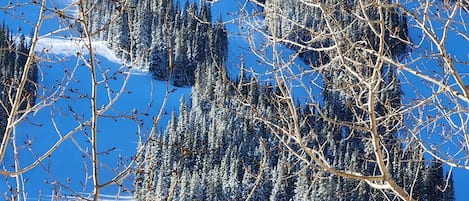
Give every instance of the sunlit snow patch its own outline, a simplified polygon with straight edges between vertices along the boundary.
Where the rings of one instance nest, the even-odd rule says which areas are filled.
[[[50,37],[39,39],[36,48],[36,52],[43,54],[49,55],[53,55],[58,56],[64,58],[73,58],[79,55],[88,55],[89,51],[87,48],[87,44],[83,38],[63,38]],[[107,47],[107,43],[104,41],[93,41],[92,44],[93,49],[92,50],[95,55],[106,59],[110,62],[121,65],[126,64],[122,60],[118,58],[112,50]],[[140,68],[138,66],[132,65],[132,67],[127,71],[133,75],[148,75],[148,69]]]
[[[36,51],[38,52],[57,55],[64,57],[75,57],[81,54],[87,55],[89,52],[87,48],[87,43],[85,43],[84,39],[80,38],[59,38],[50,37],[44,38],[39,39],[36,47]],[[106,42],[102,41],[93,41],[92,44],[94,54],[101,56],[107,59],[112,62],[121,64],[123,62],[118,58],[117,58],[113,52],[106,46]]]

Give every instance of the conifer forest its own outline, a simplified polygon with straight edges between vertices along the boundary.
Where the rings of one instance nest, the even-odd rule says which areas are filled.
[[[394,1],[360,0],[82,0],[11,0],[0,3],[2,24],[0,30],[0,200],[272,200],[360,200],[452,201],[469,199],[466,189],[469,176],[469,3],[465,0]]]

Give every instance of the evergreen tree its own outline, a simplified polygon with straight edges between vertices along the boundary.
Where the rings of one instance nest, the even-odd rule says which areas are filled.
[[[445,190],[444,191],[445,196],[444,194],[443,200],[450,201],[454,201],[455,199],[455,195],[454,184],[453,180],[452,175],[450,175],[446,174],[445,178],[448,178],[448,182]]]

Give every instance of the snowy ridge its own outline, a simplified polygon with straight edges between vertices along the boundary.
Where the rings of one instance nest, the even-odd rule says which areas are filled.
[[[73,58],[81,54],[88,55],[89,51],[87,49],[86,44],[83,38],[67,38],[49,37],[39,39],[36,48],[36,52],[47,55],[51,55],[58,56],[65,58]],[[125,62],[120,59],[116,57],[115,53],[107,47],[107,41],[93,41],[92,43],[94,55],[99,57],[104,58],[110,62],[115,64],[124,65]],[[149,75],[148,69],[144,68],[140,68],[139,65],[131,64],[125,64],[125,66],[133,66],[125,73],[129,73],[133,75]]]
[[[102,194],[99,196],[99,200],[102,201],[133,201],[135,200],[133,196],[129,195],[122,196],[110,195]],[[44,195],[40,198],[36,197],[35,198],[31,197],[29,197],[25,200],[31,200],[31,201],[35,200],[48,199],[53,200],[57,199],[57,198],[51,195]],[[71,196],[69,197],[62,197],[59,199],[64,200],[80,200],[80,198],[78,197]],[[91,196],[90,194],[89,196]]]
[[[82,38],[63,38],[50,37],[44,38],[39,39],[36,47],[36,51],[41,53],[52,54],[65,57],[75,57],[79,54],[88,54],[87,47],[86,49],[86,44]],[[94,54],[101,56],[114,63],[122,64],[122,61],[116,57],[112,50],[107,47],[105,41],[93,41],[92,43]]]

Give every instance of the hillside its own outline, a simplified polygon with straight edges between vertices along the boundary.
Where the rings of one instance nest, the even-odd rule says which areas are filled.
[[[4,199],[105,200],[398,200],[455,200],[456,196],[465,194],[459,188],[461,172],[456,167],[464,167],[465,148],[457,147],[465,141],[458,136],[465,132],[465,91],[457,88],[465,80],[464,61],[447,59],[444,52],[429,54],[429,50],[440,50],[441,46],[419,47],[412,41],[419,37],[415,29],[419,19],[405,7],[391,2],[322,0],[313,2],[272,0],[262,1],[199,1],[194,3],[168,0],[127,0],[109,1],[92,1],[28,2],[6,5],[2,16],[17,16],[24,24],[14,25],[24,27],[36,20],[29,11],[44,10],[45,22],[39,38],[25,37],[21,33],[13,33],[4,26],[0,32],[2,38],[0,71],[3,110],[0,110],[2,127],[9,126],[6,121],[12,93],[20,78],[30,41],[35,42],[35,64],[30,73],[19,114],[12,117],[24,120],[14,125],[10,136],[3,145],[8,149],[0,159],[5,178],[0,187]],[[443,5],[464,12],[458,3]],[[458,65],[448,72],[452,60]],[[432,36],[420,38],[422,44]],[[10,27],[15,22],[5,17]]]

